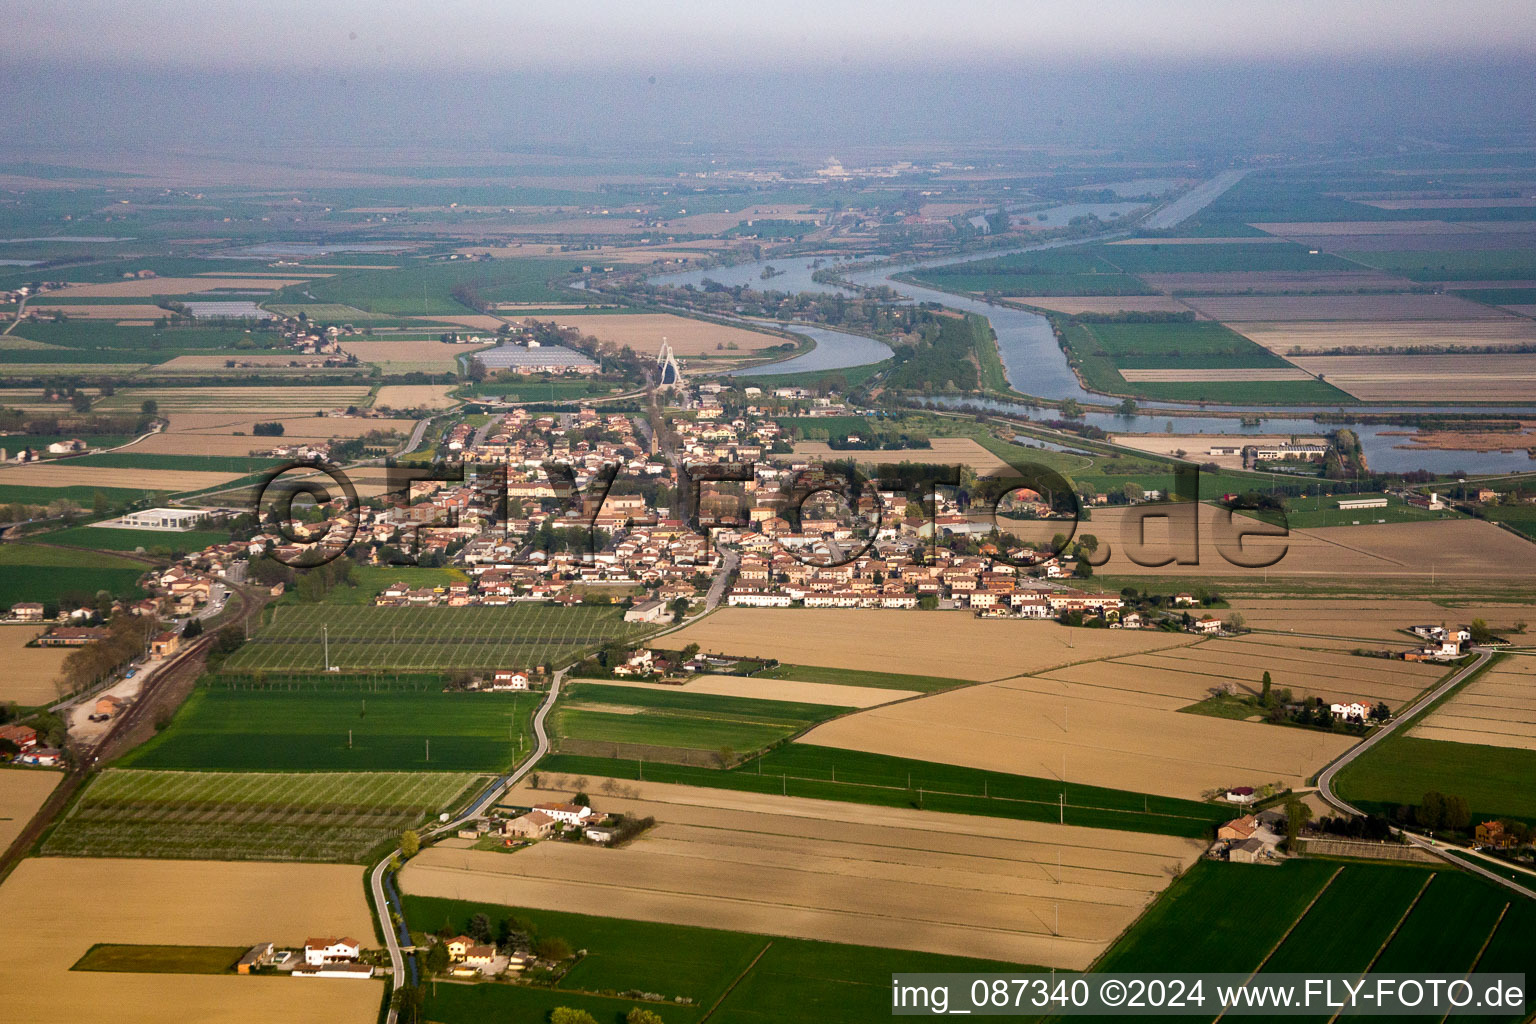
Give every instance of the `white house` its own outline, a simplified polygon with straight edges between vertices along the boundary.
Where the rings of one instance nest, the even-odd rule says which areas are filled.
[[[1371,707],[1358,702],[1330,704],[1330,710],[1334,716],[1346,719],[1357,719],[1363,722],[1369,718]]]
[[[321,938],[311,937],[306,940],[303,951],[305,963],[311,966],[318,966],[355,961],[360,954],[360,946],[357,940],[349,937],[327,937]]]
[[[529,678],[525,673],[513,671],[495,671],[490,688],[495,691],[525,691],[529,689]]]
[[[570,803],[558,803],[552,802],[536,804],[532,809],[542,813],[562,823],[580,826],[584,824],[594,815],[591,807]]]

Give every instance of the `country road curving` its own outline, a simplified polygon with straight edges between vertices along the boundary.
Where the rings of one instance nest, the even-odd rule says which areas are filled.
[[[512,772],[495,780],[461,815],[424,833],[422,839],[427,840],[456,829],[464,822],[479,815],[507,790],[521,780],[549,750],[550,744],[545,725],[545,721],[558,696],[559,690],[568,669],[561,669],[554,675],[545,699],[535,713],[532,722],[536,741],[534,749]],[[390,863],[401,851],[397,848],[384,857],[370,872],[369,881],[375,912],[388,949],[392,968],[392,992],[404,988],[406,975],[405,962],[399,939],[401,929],[397,930],[390,916],[390,907],[384,886],[384,875]],[[397,1024],[397,1011],[391,1005],[386,1017],[386,1024]]]
[[[1476,661],[1459,671],[1415,703],[1409,711],[1392,719],[1361,743],[1354,746],[1325,768],[1318,776],[1317,791],[1323,800],[1341,812],[1352,815],[1361,815],[1365,813],[1335,794],[1332,788],[1338,772],[1398,728],[1414,718],[1425,709],[1465,681],[1488,662],[1494,652],[1478,648]],[[1536,891],[1498,874],[1470,860],[1458,851],[1406,830],[1394,827],[1393,832],[1403,837],[1407,842],[1456,866],[1502,885],[1528,898],[1536,899]]]

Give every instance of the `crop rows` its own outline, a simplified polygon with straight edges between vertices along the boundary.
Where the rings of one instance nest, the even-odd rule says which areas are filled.
[[[187,859],[353,861],[423,818],[453,804],[478,777],[453,773],[339,773],[303,774],[221,773],[113,770],[97,779],[45,844],[44,852],[52,855],[121,857],[140,856]]]
[[[579,653],[638,634],[643,629],[624,622],[617,609],[562,608],[539,605],[522,605],[503,608],[386,608],[337,606],[277,609],[270,623],[226,664],[226,671],[249,672],[318,669],[325,667],[325,645],[328,641],[330,665],[347,669],[431,670],[505,667],[520,668],[574,660]]]

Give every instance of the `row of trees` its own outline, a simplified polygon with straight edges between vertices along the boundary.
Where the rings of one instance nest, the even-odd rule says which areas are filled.
[[[101,641],[74,649],[65,658],[61,667],[61,685],[65,692],[74,692],[102,680],[145,652],[149,639],[158,628],[158,621],[152,616],[118,612],[112,616],[107,625],[108,636]]]

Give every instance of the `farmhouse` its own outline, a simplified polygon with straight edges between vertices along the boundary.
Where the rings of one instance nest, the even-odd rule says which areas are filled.
[[[529,679],[526,673],[514,671],[496,671],[493,675],[491,686],[492,691],[525,691],[529,689]]]
[[[1227,802],[1239,804],[1250,804],[1255,801],[1256,797],[1253,787],[1241,786],[1232,788],[1226,791],[1224,798]]]
[[[1330,703],[1330,710],[1333,715],[1347,720],[1352,719],[1364,722],[1370,716],[1371,708],[1359,702],[1352,702],[1348,703]]]
[[[542,803],[534,806],[533,810],[542,813],[559,822],[578,826],[582,825],[594,814],[590,807],[572,803]]]
[[[1218,633],[1221,629],[1222,623],[1219,618],[1206,616],[1199,619],[1195,620],[1191,627],[1192,632],[1204,634],[1213,634]]]
[[[554,827],[556,819],[550,815],[539,810],[534,810],[506,822],[503,826],[503,835],[510,837],[536,839],[546,837]]]
[[[0,740],[5,740],[13,743],[24,752],[37,745],[37,737],[36,730],[30,726],[15,724],[0,726]]]
[[[469,950],[474,944],[474,940],[469,936],[460,934],[444,940],[447,949],[451,960],[455,962],[463,962]]]
[[[45,607],[40,603],[26,602],[16,604],[11,607],[12,618],[22,621],[41,621],[44,617]]]
[[[350,937],[313,937],[306,939],[303,950],[305,964],[312,966],[318,966],[355,961],[360,953],[360,945],[357,940]]]

